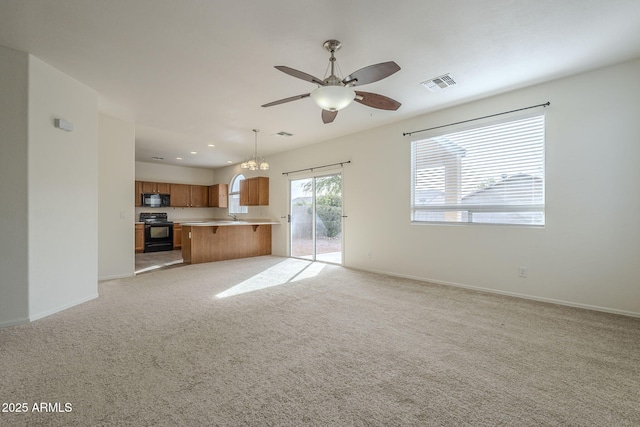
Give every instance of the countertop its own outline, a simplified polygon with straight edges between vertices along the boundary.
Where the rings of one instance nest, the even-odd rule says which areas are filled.
[[[243,225],[277,225],[282,223],[280,221],[271,219],[241,219],[236,221],[228,219],[207,218],[209,219],[178,219],[168,220],[178,225],[195,226],[229,226],[236,225],[234,226]],[[143,224],[145,222],[135,221],[135,224]]]
[[[204,226],[202,227],[211,226],[232,226],[255,225],[279,225],[280,221],[269,219],[254,219],[238,220],[215,219],[211,220],[199,221],[184,222],[180,221],[181,226]]]

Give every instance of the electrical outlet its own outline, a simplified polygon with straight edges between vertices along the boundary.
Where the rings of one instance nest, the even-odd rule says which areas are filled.
[[[373,253],[370,249],[367,253],[367,257],[371,259],[373,257]]]
[[[526,267],[518,267],[518,276],[524,278],[526,278],[528,273],[528,268]]]

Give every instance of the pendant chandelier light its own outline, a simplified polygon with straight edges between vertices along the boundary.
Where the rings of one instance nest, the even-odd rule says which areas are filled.
[[[258,157],[257,150],[257,133],[260,131],[257,129],[253,129],[254,134],[255,132],[255,137],[254,156],[249,159],[245,161],[241,164],[241,168],[248,169],[252,171],[261,170],[269,170],[270,166],[266,161],[264,157]]]

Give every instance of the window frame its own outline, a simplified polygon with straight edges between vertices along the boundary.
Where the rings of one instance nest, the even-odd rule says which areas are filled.
[[[544,110],[525,113],[520,112],[508,114],[503,117],[497,118],[481,119],[472,124],[467,123],[455,126],[451,126],[446,129],[439,128],[412,138],[410,142],[411,183],[410,217],[412,225],[473,225],[543,227],[546,225],[546,116]],[[433,143],[437,138],[446,139],[446,136],[502,124],[541,117],[541,139],[541,176],[521,174],[523,176],[530,176],[532,184],[540,186],[541,199],[540,203],[509,204],[505,203],[492,204],[488,203],[470,204],[457,203],[427,204],[418,204],[416,199],[417,165],[416,152],[419,143],[428,142]],[[511,219],[488,221],[473,221],[473,214],[495,214],[524,213],[525,211],[532,214],[529,221],[523,220],[519,222]],[[435,213],[442,212],[443,220],[417,219],[417,212]],[[446,188],[441,191],[440,197],[446,197]],[[455,215],[458,211],[458,220],[451,220]],[[541,220],[534,222],[537,215]],[[484,188],[492,187],[496,184],[491,184]],[[467,197],[473,193],[469,193],[461,197]],[[507,162],[507,167],[513,164]],[[453,213],[447,218],[447,213]],[[539,194],[532,190],[532,194]],[[461,182],[465,179],[461,176]],[[423,171],[429,169],[424,167]],[[506,177],[511,178],[516,175]]]
[[[230,182],[229,186],[228,201],[229,199],[228,206],[229,214],[244,214],[248,213],[248,206],[242,206],[239,204],[240,200],[240,182],[247,178],[241,173],[240,173],[233,176]],[[232,190],[237,181],[238,185],[236,186],[238,187],[237,191]],[[237,203],[233,203],[236,201],[237,199]]]

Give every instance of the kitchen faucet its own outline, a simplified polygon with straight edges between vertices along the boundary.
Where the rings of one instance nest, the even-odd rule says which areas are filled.
[[[234,214],[228,214],[228,216],[232,217],[234,221],[237,221],[237,216]]]

